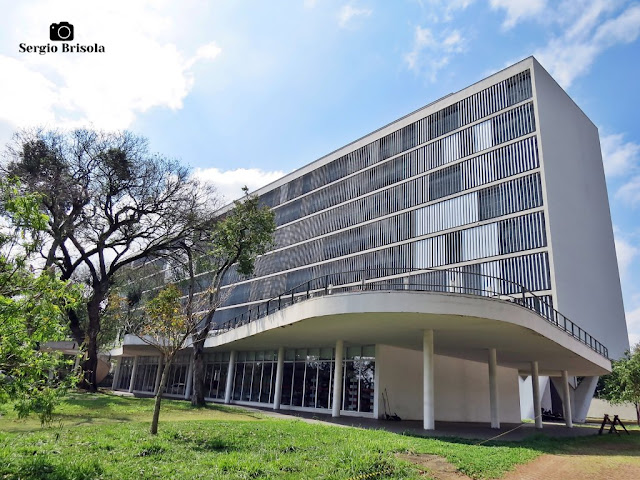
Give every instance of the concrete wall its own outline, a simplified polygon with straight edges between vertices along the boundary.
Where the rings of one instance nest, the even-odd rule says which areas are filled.
[[[532,380],[531,376],[519,376],[520,409],[521,419],[534,420],[533,393],[532,386]],[[550,382],[550,378],[545,376],[539,376],[539,387],[541,394],[541,408],[545,410],[551,410],[552,406],[551,401]]]
[[[590,407],[587,414],[587,418],[593,418],[601,421],[604,415],[608,414],[612,420],[615,414],[616,415],[627,424],[635,424],[637,421],[635,406],[631,403],[627,403],[618,405],[613,405],[605,400],[594,398],[591,403]]]
[[[437,421],[490,422],[488,364],[463,360],[439,355],[435,355],[435,417]],[[417,420],[423,418],[422,361],[422,352],[385,345],[378,345],[376,353],[376,367],[378,374],[379,414],[383,416],[384,410],[381,396],[386,387],[390,406],[390,413],[395,414],[406,420]],[[520,410],[518,376],[517,370],[498,366],[498,385],[500,401],[500,422],[513,423],[520,423]]]
[[[607,193],[597,128],[541,66],[534,60],[533,76],[540,144],[542,153],[543,181],[546,187],[545,199],[551,250],[551,267],[555,274],[556,308],[607,347],[611,358],[619,358],[629,346]]]

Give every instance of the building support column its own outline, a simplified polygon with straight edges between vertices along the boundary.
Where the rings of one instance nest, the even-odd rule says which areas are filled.
[[[423,428],[426,430],[435,430],[434,374],[434,353],[433,330],[425,330],[423,334]]]
[[[499,408],[499,399],[497,375],[497,353],[495,348],[489,348],[489,382],[490,404],[491,428],[496,429],[500,429]]]
[[[535,426],[538,430],[542,428],[542,417],[541,404],[540,391],[539,380],[538,361],[531,361],[532,380],[533,404]]]
[[[235,350],[230,352],[230,355],[228,368],[228,372],[226,381],[226,385],[224,401],[225,404],[229,404],[231,400],[231,392],[233,385],[233,379],[235,371],[235,366],[237,353]]]
[[[163,356],[158,357],[158,365],[154,386],[154,395],[157,395],[159,390],[164,366],[163,361]]]
[[[191,396],[192,389],[193,383],[193,368],[194,364],[193,355],[190,355],[190,362],[188,367],[187,378],[187,382],[185,388],[184,400],[189,400]]]
[[[568,428],[572,428],[573,426],[570,388],[568,374],[567,370],[562,370],[563,398],[563,412],[565,420],[565,423]]]
[[[275,384],[274,400],[273,405],[273,410],[277,410],[281,407],[282,386],[283,380],[284,358],[284,347],[280,347],[278,350],[277,365]]]
[[[339,417],[341,408],[342,398],[343,376],[344,341],[339,339],[336,343],[335,352],[335,367],[333,387],[332,417]]]
[[[134,358],[131,375],[129,387],[128,391],[131,393],[133,392],[135,379],[137,373],[138,363],[138,358],[137,354]]]

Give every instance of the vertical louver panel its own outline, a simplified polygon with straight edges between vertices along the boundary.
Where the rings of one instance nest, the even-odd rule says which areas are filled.
[[[448,163],[456,160],[461,157],[460,152],[460,135],[461,134],[457,133],[449,136],[443,139],[442,151],[443,163]]]
[[[445,244],[444,237],[442,236],[427,239],[413,243],[414,254],[413,255],[414,262],[413,267],[416,268],[429,268],[441,266],[446,263]]]
[[[474,152],[479,152],[487,149],[493,146],[493,133],[492,122],[493,121],[489,120],[476,125],[473,128]]]
[[[416,235],[422,235],[432,233],[478,221],[477,191],[469,194],[458,197],[419,209],[416,213]]]
[[[466,261],[499,255],[498,225],[493,223],[469,229],[462,230],[462,261]]]

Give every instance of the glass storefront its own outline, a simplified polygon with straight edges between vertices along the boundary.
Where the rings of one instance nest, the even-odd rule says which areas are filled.
[[[189,354],[177,356],[170,367],[164,394],[182,396],[185,394],[190,361],[191,357]]]
[[[328,409],[332,407],[333,380],[335,373],[335,349],[328,348],[285,349],[281,405],[289,407]],[[231,387],[231,399],[237,402],[250,402],[272,404],[274,400],[277,363],[277,350],[238,352]],[[372,413],[374,404],[375,346],[350,346],[345,349],[343,365],[343,387],[342,410],[363,413]],[[205,355],[205,397],[214,400],[224,399],[230,358],[229,352],[216,352]],[[153,393],[158,365],[158,357],[139,357],[133,390]],[[181,355],[175,359],[170,371],[165,393],[171,395],[185,395],[190,355]],[[133,357],[123,357],[117,389],[128,389],[133,363]]]
[[[212,399],[224,399],[224,395],[226,386],[226,380],[228,372],[229,356],[229,352],[218,352],[214,353],[206,354],[204,358],[205,368],[205,376],[204,380],[205,388],[205,397]]]
[[[138,357],[138,364],[136,370],[136,377],[134,383],[134,391],[149,393],[154,393],[158,371],[159,363],[159,357]]]

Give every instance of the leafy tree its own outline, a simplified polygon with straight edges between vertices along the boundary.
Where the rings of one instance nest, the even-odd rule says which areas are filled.
[[[273,243],[273,234],[275,230],[274,213],[268,207],[260,205],[258,196],[250,196],[245,185],[243,199],[235,202],[233,207],[221,216],[205,234],[199,243],[204,254],[201,258],[203,262],[202,267],[210,271],[209,283],[205,290],[208,300],[206,312],[193,335],[192,343],[194,367],[192,405],[197,406],[204,406],[205,387],[204,380],[205,373],[204,354],[204,344],[210,332],[214,314],[223,299],[221,287],[226,274],[233,268],[241,275],[249,275],[253,273],[257,256],[264,254]]]
[[[150,434],[157,434],[162,397],[173,361],[178,353],[185,345],[189,337],[194,330],[197,323],[192,311],[192,295],[189,295],[186,301],[182,301],[182,293],[174,284],[170,284],[159,292],[157,296],[150,300],[144,307],[146,320],[142,323],[139,335],[143,340],[153,346],[161,353],[162,363],[160,367],[162,371],[161,379],[155,393],[154,411],[150,430]]]
[[[636,411],[638,425],[640,425],[640,342],[631,351],[627,351],[621,359],[612,361],[612,373],[604,378],[604,388],[601,395],[612,403],[617,404],[629,402],[634,404]]]
[[[5,165],[6,173],[19,177],[22,183],[21,193],[38,193],[40,201],[40,211],[48,217],[42,233],[44,241],[40,250],[46,269],[54,268],[61,280],[71,280],[85,287],[84,304],[67,309],[68,324],[74,339],[86,349],[87,359],[84,363],[84,387],[96,391],[96,374],[101,317],[116,274],[124,267],[159,254],[178,241],[191,235],[195,227],[206,223],[211,218],[214,205],[210,191],[189,176],[188,170],[172,160],[150,153],[145,139],[128,132],[107,133],[88,130],[78,130],[66,133],[37,130],[17,133],[7,151]]]
[[[46,342],[65,339],[65,310],[76,306],[79,293],[66,283],[55,278],[51,271],[47,270],[36,276],[29,266],[29,257],[40,247],[40,233],[46,226],[48,218],[39,211],[40,198],[36,195],[20,195],[18,181],[0,179],[0,246],[0,403],[15,401],[20,418],[36,411],[43,423],[50,420],[55,405],[66,388],[74,384],[77,377],[71,374],[61,378],[55,373],[61,369],[69,366],[60,352],[47,351],[41,348]]]

